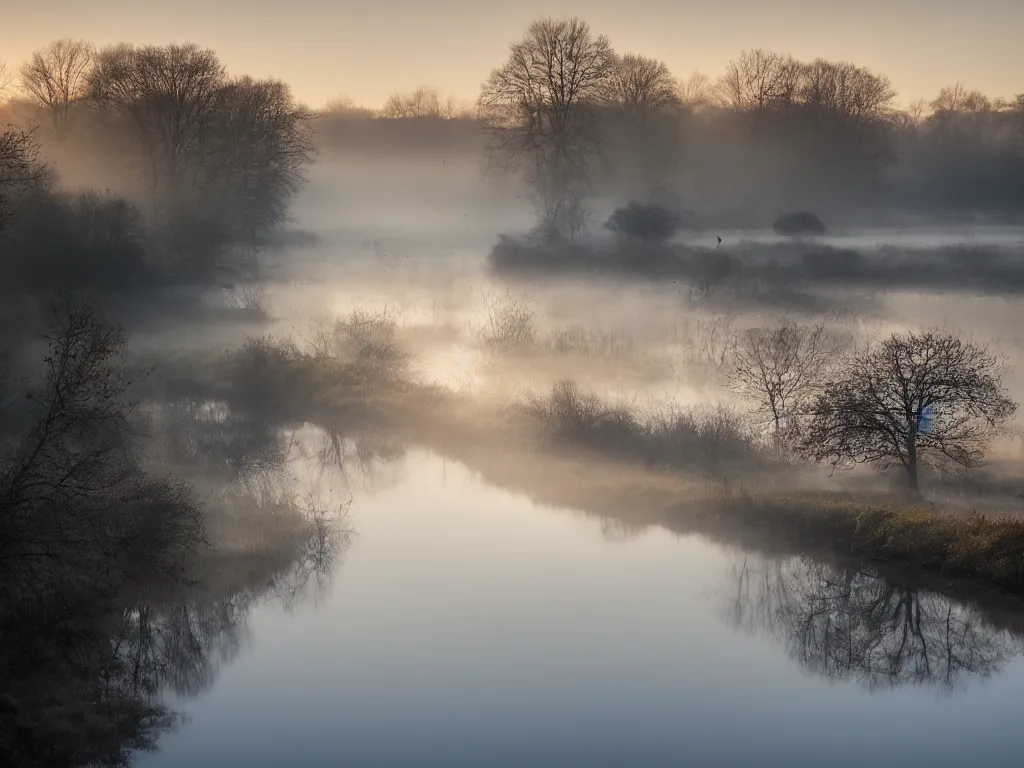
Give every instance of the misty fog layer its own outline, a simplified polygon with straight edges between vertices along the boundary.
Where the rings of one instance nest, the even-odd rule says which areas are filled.
[[[717,77],[678,78],[663,62],[623,50],[581,19],[538,19],[495,56],[472,106],[428,86],[394,94],[376,111],[340,98],[318,111],[298,102],[287,82],[230,71],[215,51],[190,43],[103,46],[58,39],[0,75],[0,661],[0,763],[17,765],[398,764],[639,763],[1004,765],[1019,740],[1011,718],[1021,691],[1024,567],[1024,101],[949,85],[930,104],[902,105],[886,75],[851,63],[745,50]]]

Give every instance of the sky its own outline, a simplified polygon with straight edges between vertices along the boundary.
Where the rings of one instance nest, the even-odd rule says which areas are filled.
[[[115,0],[0,0],[0,59],[15,67],[38,48],[59,37],[84,38],[98,45],[124,41],[140,44],[193,42],[215,49],[231,73],[277,77],[289,83],[299,98],[314,108],[343,93],[362,106],[379,107],[390,93],[426,85],[471,102],[491,69],[503,63],[509,44],[520,38],[531,21],[542,16],[578,15],[608,37],[618,51],[639,53],[664,60],[677,76],[686,77],[696,69],[717,78],[741,50],[759,47],[808,59],[819,57],[852,61],[890,76],[904,105],[918,98],[931,99],[941,87],[958,81],[996,97],[1024,92],[1024,0],[861,0],[852,3],[839,0],[716,0],[707,3],[670,0],[382,0],[367,3],[336,0]]]

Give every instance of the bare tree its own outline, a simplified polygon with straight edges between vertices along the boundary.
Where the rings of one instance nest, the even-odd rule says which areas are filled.
[[[825,322],[802,324],[790,317],[783,317],[772,327],[751,328],[741,332],[732,348],[726,382],[732,391],[752,403],[757,410],[771,420],[777,438],[795,426],[795,419],[807,412],[815,395],[819,392],[829,368],[845,342],[835,335]]]
[[[185,486],[146,474],[137,455],[135,419],[128,390],[141,371],[124,360],[126,335],[87,304],[72,301],[59,304],[43,337],[48,345],[41,384],[29,391],[25,408],[32,425],[20,440],[3,445],[0,460],[0,567],[9,596],[16,590],[32,595],[43,591],[39,576],[58,590],[104,588],[139,568],[166,575],[180,575],[187,553],[206,540],[200,509]]]
[[[303,184],[305,167],[316,155],[311,126],[312,112],[297,102],[287,84],[274,80],[255,80],[245,77],[226,84],[218,98],[216,113],[210,116],[205,142],[207,149],[189,171],[196,184],[202,186],[206,194],[200,197],[202,204],[214,203],[226,209],[224,219],[231,224],[233,237],[248,240],[253,246],[266,231],[287,221],[290,202]]]
[[[8,127],[0,132],[0,233],[3,231],[13,212],[14,198],[19,194],[35,186],[46,183],[50,176],[49,169],[38,160],[39,145],[32,132],[21,128]]]
[[[10,95],[10,86],[14,79],[13,73],[7,64],[2,60],[0,60],[0,100],[5,99]]]
[[[30,59],[20,68],[21,87],[37,105],[50,113],[56,135],[62,136],[67,132],[73,107],[79,103],[85,95],[94,54],[93,46],[85,41],[62,38],[33,53]]]
[[[668,67],[664,62],[634,54],[626,54],[618,60],[609,84],[609,97],[613,103],[620,105],[629,115],[641,116],[656,112],[662,112],[680,106],[680,99],[677,84]]]
[[[726,99],[735,109],[760,113],[793,103],[797,97],[800,83],[801,66],[790,56],[757,49],[750,51],[742,51],[738,58],[729,62],[725,74],[720,83],[720,89]]]
[[[679,83],[679,94],[682,105],[692,110],[702,110],[716,103],[718,96],[716,87],[709,76],[699,71],[694,71],[689,78]]]
[[[962,83],[958,82],[951,86],[943,87],[930,105],[935,113],[978,113],[990,109],[992,105],[989,99],[980,91],[967,89]]]
[[[801,103],[821,115],[851,123],[860,123],[880,118],[890,107],[896,95],[888,78],[847,62],[830,62],[820,58],[802,67],[800,93]]]
[[[593,155],[597,145],[596,106],[606,100],[616,65],[616,56],[606,36],[594,36],[588,24],[578,18],[558,19],[544,18],[531,24],[522,40],[510,46],[508,61],[493,71],[482,87],[478,103],[481,119],[491,133],[495,155],[515,166],[522,160],[528,160],[528,180],[534,190],[542,225],[549,233],[574,237],[581,231],[584,221],[583,199],[588,187]]]
[[[380,112],[381,117],[395,119],[440,118],[446,116],[444,107],[438,89],[423,86],[409,93],[393,93],[386,101]]]
[[[811,422],[799,445],[804,454],[814,459],[833,463],[877,463],[904,467],[912,495],[919,494],[918,474],[921,463],[968,468],[981,465],[989,442],[1016,411],[1018,406],[1003,393],[997,359],[986,348],[934,330],[922,333],[894,334],[880,344],[848,357],[814,402]]]
[[[916,99],[908,106],[907,113],[911,121],[914,126],[920,126],[925,120],[928,114],[929,106],[927,101],[923,99]]]
[[[358,106],[351,97],[345,94],[341,94],[328,101],[320,111],[321,114],[334,115],[352,115],[369,116],[373,114],[369,108]]]
[[[172,202],[180,191],[181,167],[187,154],[200,148],[201,139],[215,115],[225,82],[225,71],[214,52],[191,44],[161,47],[149,46],[137,48],[127,45],[119,45],[100,51],[89,77],[88,94],[94,103],[127,119],[134,128],[150,163],[154,213],[160,216],[162,203]]]

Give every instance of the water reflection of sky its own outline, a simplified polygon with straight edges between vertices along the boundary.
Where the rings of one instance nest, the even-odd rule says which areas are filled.
[[[990,680],[970,679],[951,696],[924,685],[877,691],[807,673],[768,635],[734,631],[722,620],[721,601],[737,553],[654,530],[621,544],[603,536],[599,522],[568,512],[538,508],[526,499],[484,487],[462,467],[418,454],[408,455],[402,482],[356,501],[353,522],[359,534],[326,601],[288,613],[270,603],[251,614],[253,646],[222,672],[215,687],[186,705],[192,722],[162,740],[162,751],[139,760],[143,766],[466,765],[829,765],[1008,765],[1024,743],[1015,712],[1024,688],[1024,664],[1013,658]]]

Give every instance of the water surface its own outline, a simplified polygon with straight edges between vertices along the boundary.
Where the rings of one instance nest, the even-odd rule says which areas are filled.
[[[373,482],[356,484],[350,522],[358,533],[331,580],[296,606],[269,598],[253,607],[244,630],[204,689],[169,702],[188,716],[180,727],[161,738],[157,752],[139,757],[139,766],[503,766],[507,765],[712,766],[1011,765],[1024,745],[1017,714],[1024,687],[1020,640],[988,624],[976,609],[890,584],[868,572],[796,558],[775,559],[657,530],[637,531],[575,512],[537,506],[527,498],[486,486],[467,469],[426,453],[412,452]]]

